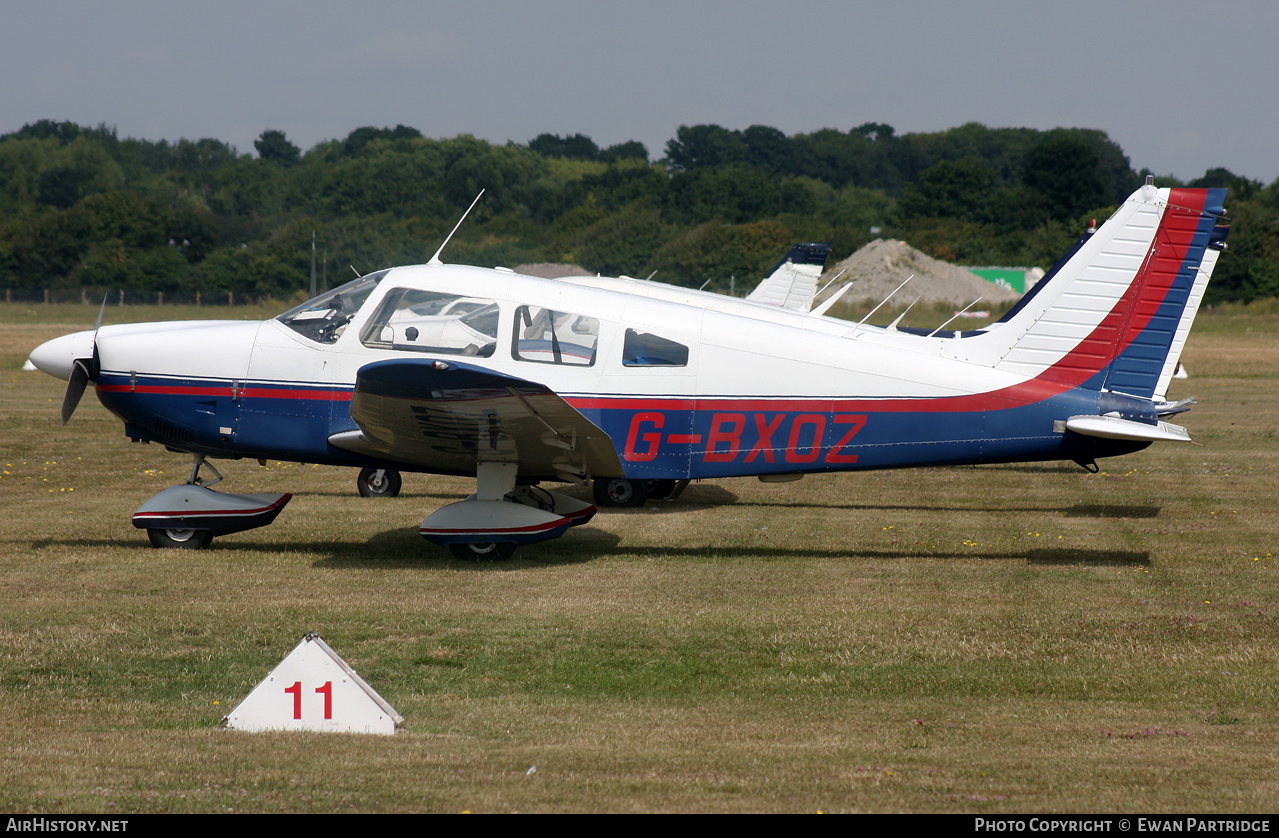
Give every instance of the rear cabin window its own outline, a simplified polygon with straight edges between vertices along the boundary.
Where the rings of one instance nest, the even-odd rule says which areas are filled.
[[[590,366],[594,364],[599,331],[599,321],[593,317],[532,306],[521,306],[516,311],[512,348],[513,357],[517,360],[566,365]]]
[[[396,289],[389,293],[362,332],[361,340],[367,347],[430,353],[488,357],[495,351],[498,329],[499,307],[493,300],[418,289]]]
[[[627,367],[673,366],[680,367],[686,366],[688,362],[688,348],[684,345],[656,335],[626,328],[624,340],[622,364]]]

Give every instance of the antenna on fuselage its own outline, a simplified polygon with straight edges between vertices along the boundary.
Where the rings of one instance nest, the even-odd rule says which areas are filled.
[[[843,268],[819,289],[814,296],[819,296],[845,273],[847,269]]]
[[[814,309],[809,312],[806,316],[822,316],[851,288],[852,284],[851,282],[844,285],[828,298]],[[847,270],[842,269],[816,293],[813,297],[819,296]]]
[[[951,322],[957,318],[982,299],[980,296],[955,314],[927,336],[927,337],[931,337],[935,335]]]
[[[853,283],[850,282],[841,287],[833,294],[816,308],[811,311],[808,316],[822,316],[839,301],[840,298],[852,287]]]
[[[896,331],[899,324],[912,307],[923,297],[919,296],[907,306],[907,308],[885,328],[889,331]]]
[[[440,255],[469,213],[479,201],[485,190],[481,189],[479,193],[451,231],[439,248],[427,263],[431,265],[441,265]]]
[[[353,265],[348,265],[353,272],[357,278],[361,278],[362,274],[356,269],[355,269]]]
[[[896,288],[868,313],[854,326],[853,331],[850,335],[863,325],[872,315],[899,291],[910,281],[914,278],[915,274],[912,274]]]

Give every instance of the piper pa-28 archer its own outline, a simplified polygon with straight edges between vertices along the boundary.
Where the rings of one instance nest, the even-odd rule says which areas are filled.
[[[430,263],[372,272],[265,322],[200,321],[100,326],[44,343],[30,354],[34,367],[68,380],[64,423],[88,382],[132,438],[194,455],[191,478],[145,502],[132,519],[160,547],[204,547],[215,536],[269,524],[291,495],[233,495],[214,491],[200,473],[208,458],[263,458],[361,468],[366,490],[398,490],[398,470],[475,476],[477,493],[429,514],[419,533],[463,558],[506,558],[520,545],[555,538],[595,515],[596,505],[539,487],[542,482],[593,483],[595,504],[624,506],[678,493],[692,479],[750,475],[779,482],[814,472],[1069,459],[1095,472],[1095,459],[1138,451],[1155,441],[1186,441],[1187,430],[1163,420],[1189,407],[1164,396],[1228,228],[1221,221],[1225,189],[1156,188],[1149,181],[1067,254],[1001,321],[976,331],[948,332],[855,324],[810,308],[827,246],[802,245],[747,300],[625,277],[534,278],[508,270]]]

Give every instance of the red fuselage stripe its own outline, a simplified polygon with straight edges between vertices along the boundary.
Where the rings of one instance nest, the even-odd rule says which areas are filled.
[[[331,401],[351,401],[353,392],[348,390],[241,388],[234,390],[229,386],[135,385],[128,384],[97,384],[96,389],[103,392],[120,392],[161,395],[202,396],[214,397],[265,398]]]

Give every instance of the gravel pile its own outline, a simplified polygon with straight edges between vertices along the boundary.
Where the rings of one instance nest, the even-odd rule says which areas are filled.
[[[823,285],[841,269],[846,271],[831,291],[851,280],[853,287],[843,297],[849,302],[871,299],[877,304],[911,275],[916,275],[891,301],[890,305],[903,306],[921,296],[921,303],[944,302],[959,306],[967,305],[980,296],[984,304],[994,304],[1019,298],[1016,292],[987,281],[965,269],[930,257],[901,241],[880,239],[872,242],[825,272],[822,279]],[[545,278],[568,276],[594,276],[592,272],[572,263],[531,263],[514,267],[516,273]]]
[[[842,298],[846,301],[869,299],[879,303],[912,274],[914,278],[895,295],[890,305],[903,306],[920,297],[922,303],[941,302],[964,306],[981,296],[982,302],[991,304],[1018,299],[1019,295],[1014,291],[987,281],[965,269],[930,257],[902,241],[878,239],[860,249],[825,273],[821,282],[826,282],[843,268],[846,272],[831,291],[851,280],[853,286]]]

